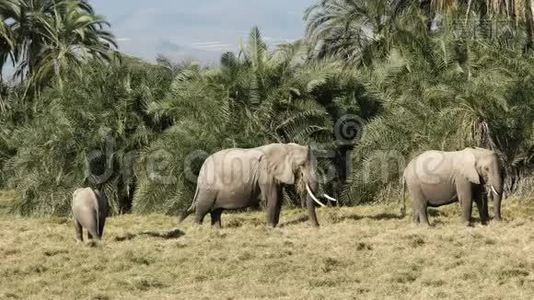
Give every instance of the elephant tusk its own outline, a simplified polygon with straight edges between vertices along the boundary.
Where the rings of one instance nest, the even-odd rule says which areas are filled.
[[[338,200],[330,196],[325,193],[322,195],[329,200],[334,202],[338,202],[336,201]]]
[[[325,207],[325,205],[318,200],[314,195],[311,190],[308,184],[306,184],[306,189],[310,197],[318,204],[322,207]]]
[[[492,185],[491,187],[492,191],[497,197],[499,195],[496,190]]]

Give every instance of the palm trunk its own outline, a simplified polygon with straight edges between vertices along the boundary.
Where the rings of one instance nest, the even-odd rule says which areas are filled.
[[[465,21],[464,26],[467,27],[468,25],[469,16],[471,9],[472,4],[472,0],[468,0],[467,8],[466,10]]]
[[[524,11],[525,15],[526,31],[527,37],[526,46],[525,46],[527,50],[532,49],[533,49],[534,27],[534,1],[530,0],[526,0],[525,3],[525,9]]]

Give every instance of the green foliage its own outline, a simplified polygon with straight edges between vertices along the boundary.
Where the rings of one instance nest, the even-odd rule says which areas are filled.
[[[107,193],[113,212],[128,212],[135,185],[133,170],[137,150],[148,144],[158,127],[156,123],[150,122],[144,112],[146,108],[170,82],[168,73],[162,68],[151,66],[134,60],[126,59],[121,63],[117,61],[105,67],[96,61],[84,67],[83,76],[69,78],[62,89],[46,89],[34,106],[34,111],[31,119],[13,128],[11,134],[3,137],[8,140],[9,145],[16,149],[16,154],[7,161],[5,171],[9,175],[8,186],[15,189],[19,196],[15,209],[19,214],[48,214],[63,215],[67,213],[70,207],[71,194],[78,187],[87,185],[103,188]]]
[[[212,79],[196,66],[191,66],[180,73],[172,83],[169,94],[161,101],[151,103],[148,108],[148,112],[157,120],[164,118],[172,119],[173,125],[162,133],[146,148],[141,152],[136,171],[139,183],[134,202],[134,209],[141,212],[156,211],[169,213],[174,212],[191,200],[194,189],[194,182],[191,175],[192,171],[185,168],[189,158],[193,159],[198,152],[203,151],[210,153],[222,145],[227,145],[231,143],[226,130],[231,120],[229,113],[229,99],[223,86],[212,81]],[[201,162],[191,161],[197,173]]]
[[[112,48],[116,48],[113,35],[104,28],[110,25],[102,18],[96,15],[88,2],[80,0],[46,0],[42,1],[26,0],[4,0],[0,6],[0,15],[2,19],[0,26],[0,70],[9,60],[16,68],[15,75],[23,79],[28,79],[27,84],[38,91],[53,81],[57,81],[61,87],[63,77],[67,75],[73,76],[75,71],[80,71],[81,65],[92,59],[108,61],[112,58]]]
[[[95,14],[88,2],[71,0],[37,1],[7,0],[0,3],[0,67],[7,62],[14,62],[22,81],[18,86],[0,86],[0,186],[15,189],[19,196],[14,210],[23,215],[67,214],[72,190],[85,185],[105,188],[116,214],[130,211],[174,213],[190,204],[196,185],[195,178],[205,158],[218,150],[231,147],[254,147],[273,142],[293,142],[312,145],[317,151],[321,174],[333,174],[322,188],[339,197],[343,206],[388,199],[397,194],[400,174],[411,157],[427,149],[455,150],[470,146],[480,146],[497,150],[505,168],[507,193],[527,185],[522,180],[534,171],[534,57],[532,53],[532,33],[525,19],[499,19],[499,11],[475,3],[400,1],[322,0],[306,11],[307,32],[304,39],[269,50],[259,29],[254,27],[238,53],[224,53],[217,68],[205,68],[192,63],[174,63],[161,55],[154,66],[126,56],[114,58],[109,50],[114,47],[112,35],[104,29],[108,24]],[[344,128],[346,120],[367,123],[365,128]],[[291,198],[295,191],[287,191],[286,197]],[[28,93],[32,87],[39,93]]]
[[[417,8],[418,3],[414,1],[404,1],[378,0],[374,1],[358,0],[323,0],[307,9],[305,15],[306,25],[306,38],[313,49],[312,56],[316,58],[321,58],[332,55],[353,65],[367,65],[372,63],[373,58],[384,56],[390,48],[392,44],[408,35],[417,34],[420,28],[411,28],[412,32],[400,30],[396,25],[399,17],[406,11],[412,12],[411,18],[418,18],[421,11]]]
[[[289,45],[274,53],[268,52],[257,28],[253,28],[248,41],[239,54],[227,53],[222,56],[220,70],[204,70],[193,64],[176,76],[166,99],[151,104],[148,111],[156,120],[163,118],[171,119],[173,124],[142,152],[137,169],[139,185],[134,201],[134,209],[139,212],[155,212],[174,213],[190,204],[195,190],[195,177],[207,155],[222,149],[232,147],[254,147],[272,142],[295,142],[303,144],[315,144],[322,149],[335,149],[333,129],[334,117],[331,113],[344,114],[345,108],[334,109],[335,102],[354,102],[352,108],[346,110],[355,113],[375,113],[377,105],[372,106],[375,111],[368,111],[364,108],[357,109],[356,95],[361,94],[361,85],[357,85],[353,71],[340,72],[340,64],[334,61],[302,65],[296,64],[300,51],[290,51],[293,46]],[[333,159],[327,159],[320,164],[325,168],[333,163]]]
[[[432,149],[450,151],[459,150],[469,146],[480,146],[496,150],[502,159],[509,182],[508,189],[513,190],[512,182],[519,179],[515,176],[519,168],[532,167],[532,129],[534,98],[533,82],[534,58],[524,54],[520,48],[486,39],[472,39],[443,28],[439,33],[417,37],[418,39],[392,49],[386,60],[377,60],[373,67],[364,71],[368,89],[384,100],[384,113],[370,123],[354,154],[352,182],[346,196],[353,201],[373,201],[389,187],[398,185],[398,180],[405,165],[411,157],[425,150]]]

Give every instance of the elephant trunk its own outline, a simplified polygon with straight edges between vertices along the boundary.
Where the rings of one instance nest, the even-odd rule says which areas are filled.
[[[493,196],[494,202],[493,200],[495,220],[501,220],[501,204],[503,193],[503,185],[501,176],[498,174],[493,174],[495,175],[490,178],[488,183],[489,183]]]
[[[500,193],[495,193],[494,202],[494,210],[495,220],[500,221],[501,219],[501,206],[502,196],[502,192]]]
[[[312,189],[308,183],[306,183],[306,188],[307,192],[306,203],[307,209],[309,216],[311,222],[313,226],[318,227],[319,225],[316,214],[314,202],[315,202],[321,205],[322,206],[326,206],[320,202],[316,197]],[[317,184],[315,184],[314,186],[315,188]],[[314,189],[317,190],[317,188]]]
[[[317,177],[316,168],[316,160],[314,159],[312,151],[310,146],[308,146],[307,157],[307,162],[305,166],[302,170],[303,178],[302,177],[307,192],[306,199],[306,205],[310,220],[313,226],[318,227],[319,225],[316,214],[314,202],[322,207],[326,206],[316,197],[316,194],[319,190],[319,182]]]

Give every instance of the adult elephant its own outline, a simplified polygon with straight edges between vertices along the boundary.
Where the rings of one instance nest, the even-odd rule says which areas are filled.
[[[307,191],[306,204],[310,220],[314,226],[319,226],[316,215],[314,203],[324,206],[314,194],[319,190],[319,184],[315,174],[315,165],[311,149],[312,148],[292,143],[284,144],[277,143],[249,149],[233,148],[220,151],[208,157],[201,168],[197,182],[197,188],[190,208],[182,213],[180,222],[193,212],[195,212],[195,223],[201,224],[206,214],[210,213],[212,226],[221,227],[221,215],[223,210],[238,209],[258,205],[261,200],[265,201],[267,209],[267,222],[269,226],[274,227],[278,224],[282,201],[282,190],[284,185],[297,185],[297,190]]]
[[[406,186],[412,198],[413,222],[428,225],[427,206],[436,207],[454,202],[459,201],[463,211],[463,220],[466,225],[471,225],[471,218],[472,200],[476,203],[483,225],[489,220],[488,209],[488,202],[484,186],[487,185],[494,194],[494,220],[501,220],[501,204],[503,188],[503,182],[498,158],[495,152],[481,148],[467,148],[461,151],[450,152],[436,151],[427,151],[416,157],[409,163],[404,172],[403,199],[403,209],[404,207],[404,187]]]

